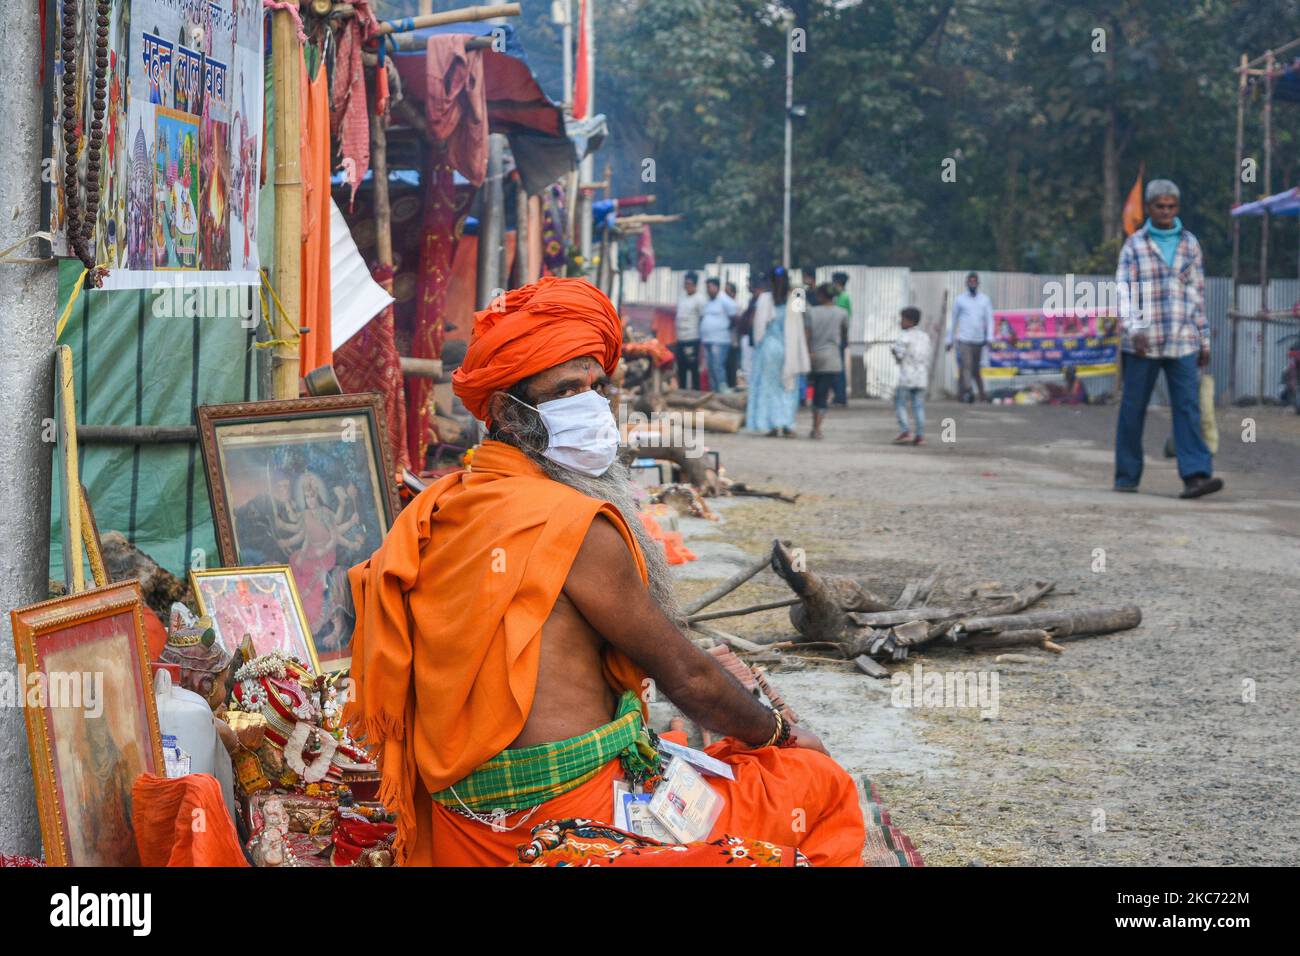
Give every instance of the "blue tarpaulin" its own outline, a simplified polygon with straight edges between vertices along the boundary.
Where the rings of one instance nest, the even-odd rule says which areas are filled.
[[[1238,206],[1231,210],[1231,215],[1235,216],[1268,214],[1274,216],[1290,216],[1300,214],[1300,188],[1292,188],[1282,192],[1248,203]]]

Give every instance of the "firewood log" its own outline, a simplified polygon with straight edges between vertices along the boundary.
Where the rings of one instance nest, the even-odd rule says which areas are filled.
[[[1040,611],[1011,615],[967,618],[960,623],[960,631],[968,635],[977,632],[1031,629],[1041,629],[1049,632],[1052,638],[1110,633],[1136,627],[1142,622],[1141,609],[1132,604],[1119,606],[1102,606],[1073,609]]]
[[[1036,646],[1048,650],[1048,645],[1057,646],[1053,644],[1047,631],[1040,629],[1021,629],[997,632],[975,634],[962,644],[973,651],[1022,646]]]

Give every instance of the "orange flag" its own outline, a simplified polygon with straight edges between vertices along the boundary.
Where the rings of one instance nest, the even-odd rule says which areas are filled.
[[[1140,164],[1139,174],[1129,194],[1124,206],[1122,220],[1125,236],[1132,235],[1145,221],[1145,215],[1142,190],[1143,186],[1144,164]]]

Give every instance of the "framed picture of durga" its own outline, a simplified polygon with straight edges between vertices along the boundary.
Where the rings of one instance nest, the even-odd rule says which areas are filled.
[[[229,566],[287,565],[291,571],[321,667],[330,672],[348,666],[355,616],[347,574],[350,567],[369,558],[382,541],[398,511],[393,465],[380,396],[370,393],[265,402],[202,406],[196,410],[221,564]]]
[[[133,580],[47,601],[10,612],[21,678],[15,692],[21,692],[46,862],[58,866],[140,866],[132,822],[132,786],[142,772],[162,774],[163,761],[156,707],[147,664],[139,583]]]

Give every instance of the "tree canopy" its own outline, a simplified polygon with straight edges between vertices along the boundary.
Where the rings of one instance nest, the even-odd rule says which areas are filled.
[[[792,242],[796,264],[838,262],[941,268],[1079,272],[1114,268],[1123,201],[1144,164],[1146,178],[1173,178],[1183,190],[1183,222],[1202,239],[1211,273],[1226,274],[1230,265],[1238,61],[1300,35],[1300,0],[898,0],[786,0],[804,36],[804,50],[795,54],[794,98],[807,112],[795,120]],[[782,6],[769,0],[596,0],[597,110],[609,116],[611,136],[596,164],[611,163],[614,194],[655,193],[655,212],[681,212],[687,219],[654,232],[660,262],[691,265],[718,257],[767,265],[779,255],[781,234],[785,43]],[[554,99],[560,98],[560,30],[550,22],[550,0],[525,0],[519,28],[535,70]],[[1295,184],[1300,104],[1277,103],[1271,191]],[[1244,201],[1264,195],[1260,96],[1253,95],[1246,109],[1246,155],[1258,161],[1260,174],[1242,187]],[[1277,274],[1295,274],[1296,227],[1276,225]],[[1248,268],[1257,228],[1244,229]],[[653,160],[653,182],[642,181],[647,159]]]

